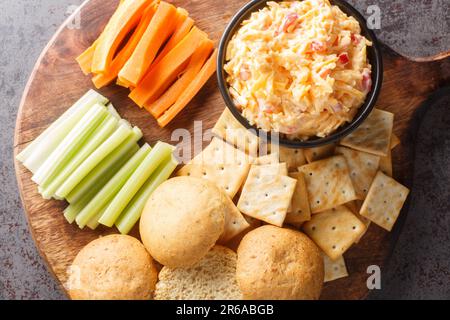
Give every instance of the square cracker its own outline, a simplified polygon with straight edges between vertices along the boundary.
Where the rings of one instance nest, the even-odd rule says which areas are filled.
[[[398,136],[393,133],[392,132],[391,140],[390,144],[391,142],[390,148],[391,150],[395,148],[399,145],[400,145],[401,141],[398,137]]]
[[[392,113],[377,109],[374,109],[365,121],[353,132],[341,141],[341,145],[349,147],[353,149],[381,156],[386,156],[391,146],[391,138],[394,120],[394,116]]]
[[[304,173],[308,192],[308,196],[312,213],[316,213],[330,209],[357,199],[356,193],[351,180],[347,163],[344,157],[340,155],[299,167],[300,172]]]
[[[225,216],[225,220],[224,231],[218,241],[221,243],[225,243],[227,242],[250,227],[250,225],[238,209],[230,198],[226,195],[227,207]]]
[[[357,196],[360,200],[364,200],[367,194],[371,184],[377,172],[379,167],[380,157],[378,156],[344,147],[336,147],[336,154],[340,154],[344,156],[347,162],[350,172],[350,177],[352,181]]]
[[[272,169],[268,170],[268,166],[252,166],[249,173],[238,202],[238,207],[240,211],[249,216],[280,227],[283,225],[289,205],[290,205],[297,181],[294,179],[286,176],[273,173]]]
[[[348,277],[348,272],[346,266],[345,261],[343,256],[339,257],[338,259],[334,261],[329,258],[326,254],[321,254],[323,255],[324,263],[324,271],[325,273],[324,278],[324,282],[328,282],[336,280],[341,278]]]
[[[359,214],[360,209],[362,206],[362,201],[358,200],[356,200],[345,204],[345,206],[363,222],[366,227],[366,229],[362,235],[356,240],[355,239],[355,243],[359,243],[359,242],[366,233],[371,223],[372,222],[368,219],[364,217]]]
[[[298,172],[288,174],[290,177],[296,179],[297,181],[296,187],[293,195],[290,207],[286,216],[285,222],[296,225],[302,223],[311,219],[311,213],[309,203],[308,196],[305,179],[303,173]]]
[[[391,177],[393,176],[392,156],[392,152],[390,149],[388,152],[388,155],[384,157],[380,157],[379,168],[379,170],[383,172],[385,174]]]
[[[379,171],[374,180],[360,211],[360,214],[386,230],[391,231],[397,219],[409,193],[409,189],[399,183],[398,182]]]
[[[335,150],[336,145],[334,144],[330,144],[322,146],[313,148],[304,149],[304,154],[306,159],[308,163],[311,163],[315,161],[321,160],[328,157],[333,155]]]
[[[271,153],[264,156],[261,156],[257,158],[255,158],[254,164],[259,165],[276,164],[280,162],[278,153]]]
[[[259,141],[258,137],[240,124],[235,118],[229,109],[226,107],[215,125],[212,130],[212,133],[233,145],[237,148],[253,156],[257,156]]]
[[[233,198],[239,190],[245,180],[249,170],[251,161],[248,155],[225,142],[214,137],[210,144],[199,154],[187,164],[180,169],[177,173],[178,176],[190,176],[202,178],[212,181],[222,188],[229,197]]]
[[[305,223],[303,227],[304,232],[326,253],[328,257],[334,261],[344,254],[349,247],[358,239],[365,230],[365,226],[349,209],[344,206],[341,206],[312,216],[311,220]]]
[[[302,150],[300,149],[295,149],[279,146],[279,152],[280,162],[286,162],[289,171],[295,170],[300,166],[304,165],[306,162],[306,160]]]

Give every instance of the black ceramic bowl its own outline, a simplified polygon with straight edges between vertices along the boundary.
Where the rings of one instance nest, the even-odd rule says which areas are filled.
[[[359,23],[361,27],[361,32],[367,39],[373,43],[373,47],[367,47],[368,55],[369,60],[372,66],[372,89],[368,94],[365,101],[354,118],[351,123],[346,124],[330,135],[324,138],[320,138],[316,137],[306,141],[279,138],[279,144],[286,147],[295,148],[310,148],[336,142],[352,132],[366,119],[374,107],[381,88],[383,77],[383,68],[381,52],[378,41],[375,35],[367,26],[365,18],[354,8],[344,0],[331,0],[332,5],[336,5],[349,16],[353,16]],[[226,62],[226,52],[228,44],[233,35],[240,27],[242,22],[250,17],[251,13],[260,9],[266,6],[267,0],[253,0],[238,11],[226,28],[220,42],[217,63],[217,73],[219,88],[227,106],[234,116],[241,124],[252,132],[256,132],[261,138],[270,141],[270,134],[259,129],[255,126],[251,126],[247,120],[241,113],[234,103],[229,91],[228,84],[226,80],[226,73],[223,68]]]

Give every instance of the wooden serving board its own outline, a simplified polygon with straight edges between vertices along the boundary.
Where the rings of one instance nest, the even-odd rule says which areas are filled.
[[[15,132],[15,155],[19,152],[89,89],[93,87],[89,77],[83,75],[75,61],[76,57],[96,39],[117,5],[119,0],[89,0],[82,5],[79,12],[81,16],[81,29],[69,29],[71,18],[62,26],[44,50],[31,75],[25,90],[18,114]],[[408,129],[412,121],[414,112],[421,102],[442,83],[448,80],[450,66],[448,61],[420,64],[409,61],[384,50],[385,79],[378,107],[395,113],[395,133],[402,139],[402,145],[394,151],[395,178],[411,187],[412,145]],[[63,285],[67,280],[66,270],[81,248],[96,237],[117,231],[109,229],[102,229],[95,231],[81,230],[65,221],[62,212],[66,204],[60,201],[44,201],[38,193],[36,185],[30,180],[32,174],[16,161],[16,173],[21,196],[32,234],[38,248],[54,275]],[[203,129],[197,129],[197,134],[212,127],[225,107],[218,89],[216,79],[212,78],[201,92],[170,126],[161,130],[151,116],[133,104],[127,97],[127,90],[114,85],[99,91],[113,102],[121,115],[143,130],[145,140],[152,144],[158,140],[175,143],[179,141],[171,141],[171,132],[177,128],[184,128],[193,133],[195,120],[203,120]],[[350,277],[326,284],[321,298],[329,299],[362,299],[368,294],[366,282],[368,276],[366,270],[369,265],[383,265],[391,252],[402,223],[401,219],[393,233],[387,233],[373,224],[361,242],[345,254]],[[247,1],[243,0],[230,0],[226,2],[211,0],[175,0],[176,5],[186,8],[195,19],[199,27],[208,33],[212,39],[218,40],[231,17]]]

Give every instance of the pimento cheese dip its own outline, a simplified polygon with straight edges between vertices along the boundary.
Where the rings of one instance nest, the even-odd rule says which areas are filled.
[[[235,103],[251,124],[267,131],[276,131],[291,139],[307,140],[313,137],[326,137],[344,124],[352,120],[363,103],[372,86],[371,73],[371,66],[367,58],[367,46],[373,45],[361,33],[361,29],[357,20],[341,11],[339,7],[330,4],[329,0],[306,0],[304,1],[268,2],[266,7],[252,14],[242,25],[229,42],[227,49],[225,70],[230,91]]]

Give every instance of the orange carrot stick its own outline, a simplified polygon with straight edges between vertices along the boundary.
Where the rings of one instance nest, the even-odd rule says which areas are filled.
[[[176,70],[189,59],[197,48],[206,37],[206,34],[196,27],[194,27],[184,39],[161,60],[158,64],[153,66],[136,88],[129,96],[133,101],[141,107],[146,103],[150,103],[158,98],[170,85],[176,78]]]
[[[150,104],[144,104],[144,107],[156,118],[160,117],[166,110],[170,108],[182,94],[184,90],[188,87],[190,83],[194,81],[196,76],[199,72],[215,46],[211,40],[207,39],[195,51],[190,60],[189,64],[181,77],[156,101]]]
[[[75,59],[78,63],[83,73],[86,75],[90,74],[91,72],[92,61],[96,47],[99,41],[98,39],[94,41],[94,43]]]
[[[207,82],[209,78],[213,75],[216,69],[217,51],[216,49],[202,68],[200,72],[195,79],[183,93],[172,107],[169,108],[162,116],[157,119],[158,124],[162,127],[164,127],[180,113]]]
[[[150,24],[138,44],[135,50],[130,58],[119,73],[119,78],[121,82],[134,86],[138,84],[148,70],[162,45],[173,32],[175,27],[177,9],[172,5],[165,2],[161,2],[158,7],[154,16]]]
[[[113,58],[116,53],[119,46],[127,35],[139,22],[145,9],[149,4],[149,0],[128,0],[119,5],[119,6],[107,24],[98,44],[97,44],[92,63],[92,72],[97,73],[104,73],[111,63]]]
[[[151,21],[154,14],[156,10],[156,1],[153,4],[147,7],[140,22],[136,28],[128,42],[126,44],[113,60],[110,66],[104,73],[94,76],[92,80],[97,89],[99,89],[111,83],[117,78],[118,74],[122,68],[128,60],[134,51],[141,38]]]
[[[181,10],[181,13],[186,13],[186,15],[178,13],[180,17],[176,28],[174,33],[171,37],[167,43],[158,55],[153,64],[158,64],[164,56],[165,56],[187,35],[192,28],[194,24],[194,20],[187,16],[187,12],[183,9],[179,8],[176,10]]]

